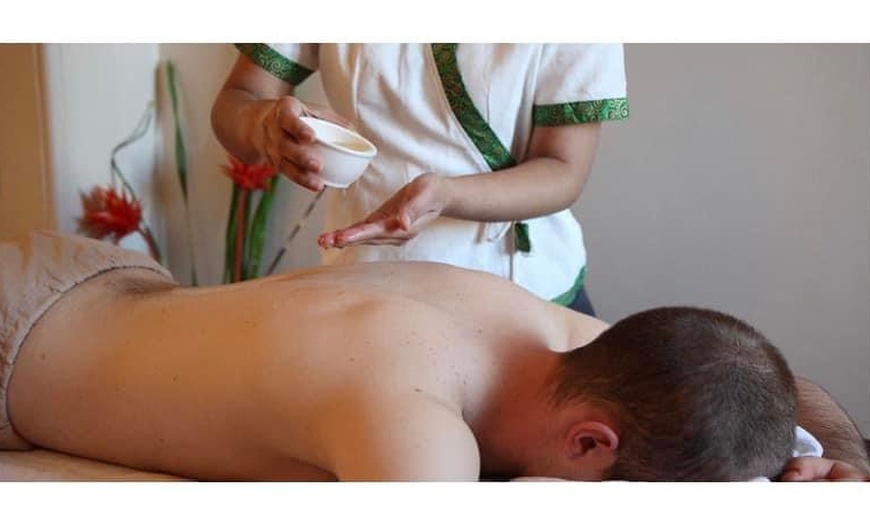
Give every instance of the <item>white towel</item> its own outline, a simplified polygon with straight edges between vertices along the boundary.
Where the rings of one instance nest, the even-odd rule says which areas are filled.
[[[795,426],[795,433],[796,437],[795,446],[793,453],[793,457],[801,457],[806,456],[821,457],[823,453],[823,447],[811,434],[800,426]]]
[[[800,426],[795,426],[795,434],[796,438],[792,455],[794,457],[803,457],[808,456],[817,457],[821,457],[823,452],[823,446],[811,434]],[[765,477],[757,477],[749,481],[758,481],[765,482],[771,480]]]

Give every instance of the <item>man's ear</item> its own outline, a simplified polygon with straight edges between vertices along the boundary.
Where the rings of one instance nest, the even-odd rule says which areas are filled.
[[[585,420],[578,422],[569,428],[566,438],[566,451],[569,459],[581,459],[602,465],[608,464],[612,462],[619,444],[619,437],[611,426],[602,422]]]

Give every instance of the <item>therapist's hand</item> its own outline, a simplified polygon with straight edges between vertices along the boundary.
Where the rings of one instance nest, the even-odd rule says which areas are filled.
[[[785,481],[870,481],[870,476],[859,469],[845,462],[821,457],[799,457],[789,460],[778,480]]]
[[[346,228],[321,234],[317,243],[323,248],[344,248],[363,244],[374,245],[402,245],[413,238],[444,211],[450,201],[450,178],[432,173],[426,173],[416,178],[404,186],[365,219]]]
[[[351,122],[327,108],[311,104],[305,104],[293,96],[282,96],[274,101],[271,107],[262,117],[255,143],[262,156],[268,159],[271,166],[299,185],[316,192],[325,188],[320,173],[323,162],[312,153],[310,146],[314,142],[315,132],[299,118],[303,116],[310,116],[332,122],[345,127],[353,129]]]

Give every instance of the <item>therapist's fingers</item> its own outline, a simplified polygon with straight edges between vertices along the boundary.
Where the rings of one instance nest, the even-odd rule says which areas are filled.
[[[300,117],[309,114],[307,106],[293,96],[283,96],[275,101],[271,109],[264,117],[263,125],[267,127],[267,132],[274,142],[279,142],[288,138],[297,143],[314,143],[315,133],[313,129],[302,121]]]
[[[352,130],[356,130],[353,122],[339,114],[324,106],[316,104],[306,104],[306,113],[309,115],[322,120],[326,120],[341,126]]]
[[[385,218],[376,220],[368,220],[346,228],[322,234],[318,239],[318,244],[323,248],[338,248],[351,247],[364,244],[371,245],[402,245],[415,236],[415,232],[406,227],[407,223],[395,218]]]
[[[280,172],[297,184],[313,192],[318,193],[322,191],[325,187],[322,177],[319,174],[319,172],[299,170],[292,164],[282,162]]]
[[[318,242],[321,247],[326,248],[335,247],[339,248],[356,246],[361,244],[378,245],[402,245],[412,239],[440,215],[446,203],[439,190],[443,177],[433,174],[425,174],[416,178],[401,188],[376,210],[362,221],[346,228],[321,235]]]
[[[280,151],[287,151],[274,154],[270,154],[270,159],[276,170],[295,183],[312,191],[319,192],[324,189],[324,183],[320,174],[322,167],[322,163],[316,157],[310,158],[303,153],[293,149],[286,150],[282,148]]]
[[[314,141],[315,135],[313,130],[298,117],[309,112],[306,106],[295,97],[286,96],[277,100],[263,119],[264,136],[263,143],[264,153],[273,167],[294,182],[310,190],[317,192],[323,189],[323,181],[320,175],[322,161],[314,155],[310,146]]]
[[[296,183],[313,191],[318,192],[322,190],[324,185],[321,175],[322,167],[322,161],[310,152],[310,146],[303,146],[287,141],[279,148],[279,171]]]
[[[870,477],[859,469],[845,462],[819,457],[798,457],[789,461],[779,478],[783,481],[817,481],[822,480],[835,481],[870,481]]]
[[[403,245],[415,237],[433,220],[438,216],[438,212],[428,212],[421,215],[416,215],[413,209],[408,206],[393,210],[393,206],[389,203],[362,221],[342,229],[322,234],[318,241],[319,245],[324,248],[334,247],[338,248],[351,247],[362,244],[373,245]]]

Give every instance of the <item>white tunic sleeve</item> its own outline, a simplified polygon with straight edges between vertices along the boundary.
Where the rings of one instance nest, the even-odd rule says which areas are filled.
[[[545,44],[542,49],[534,98],[533,119],[535,125],[563,125],[624,119],[628,117],[626,78],[622,44]]]

